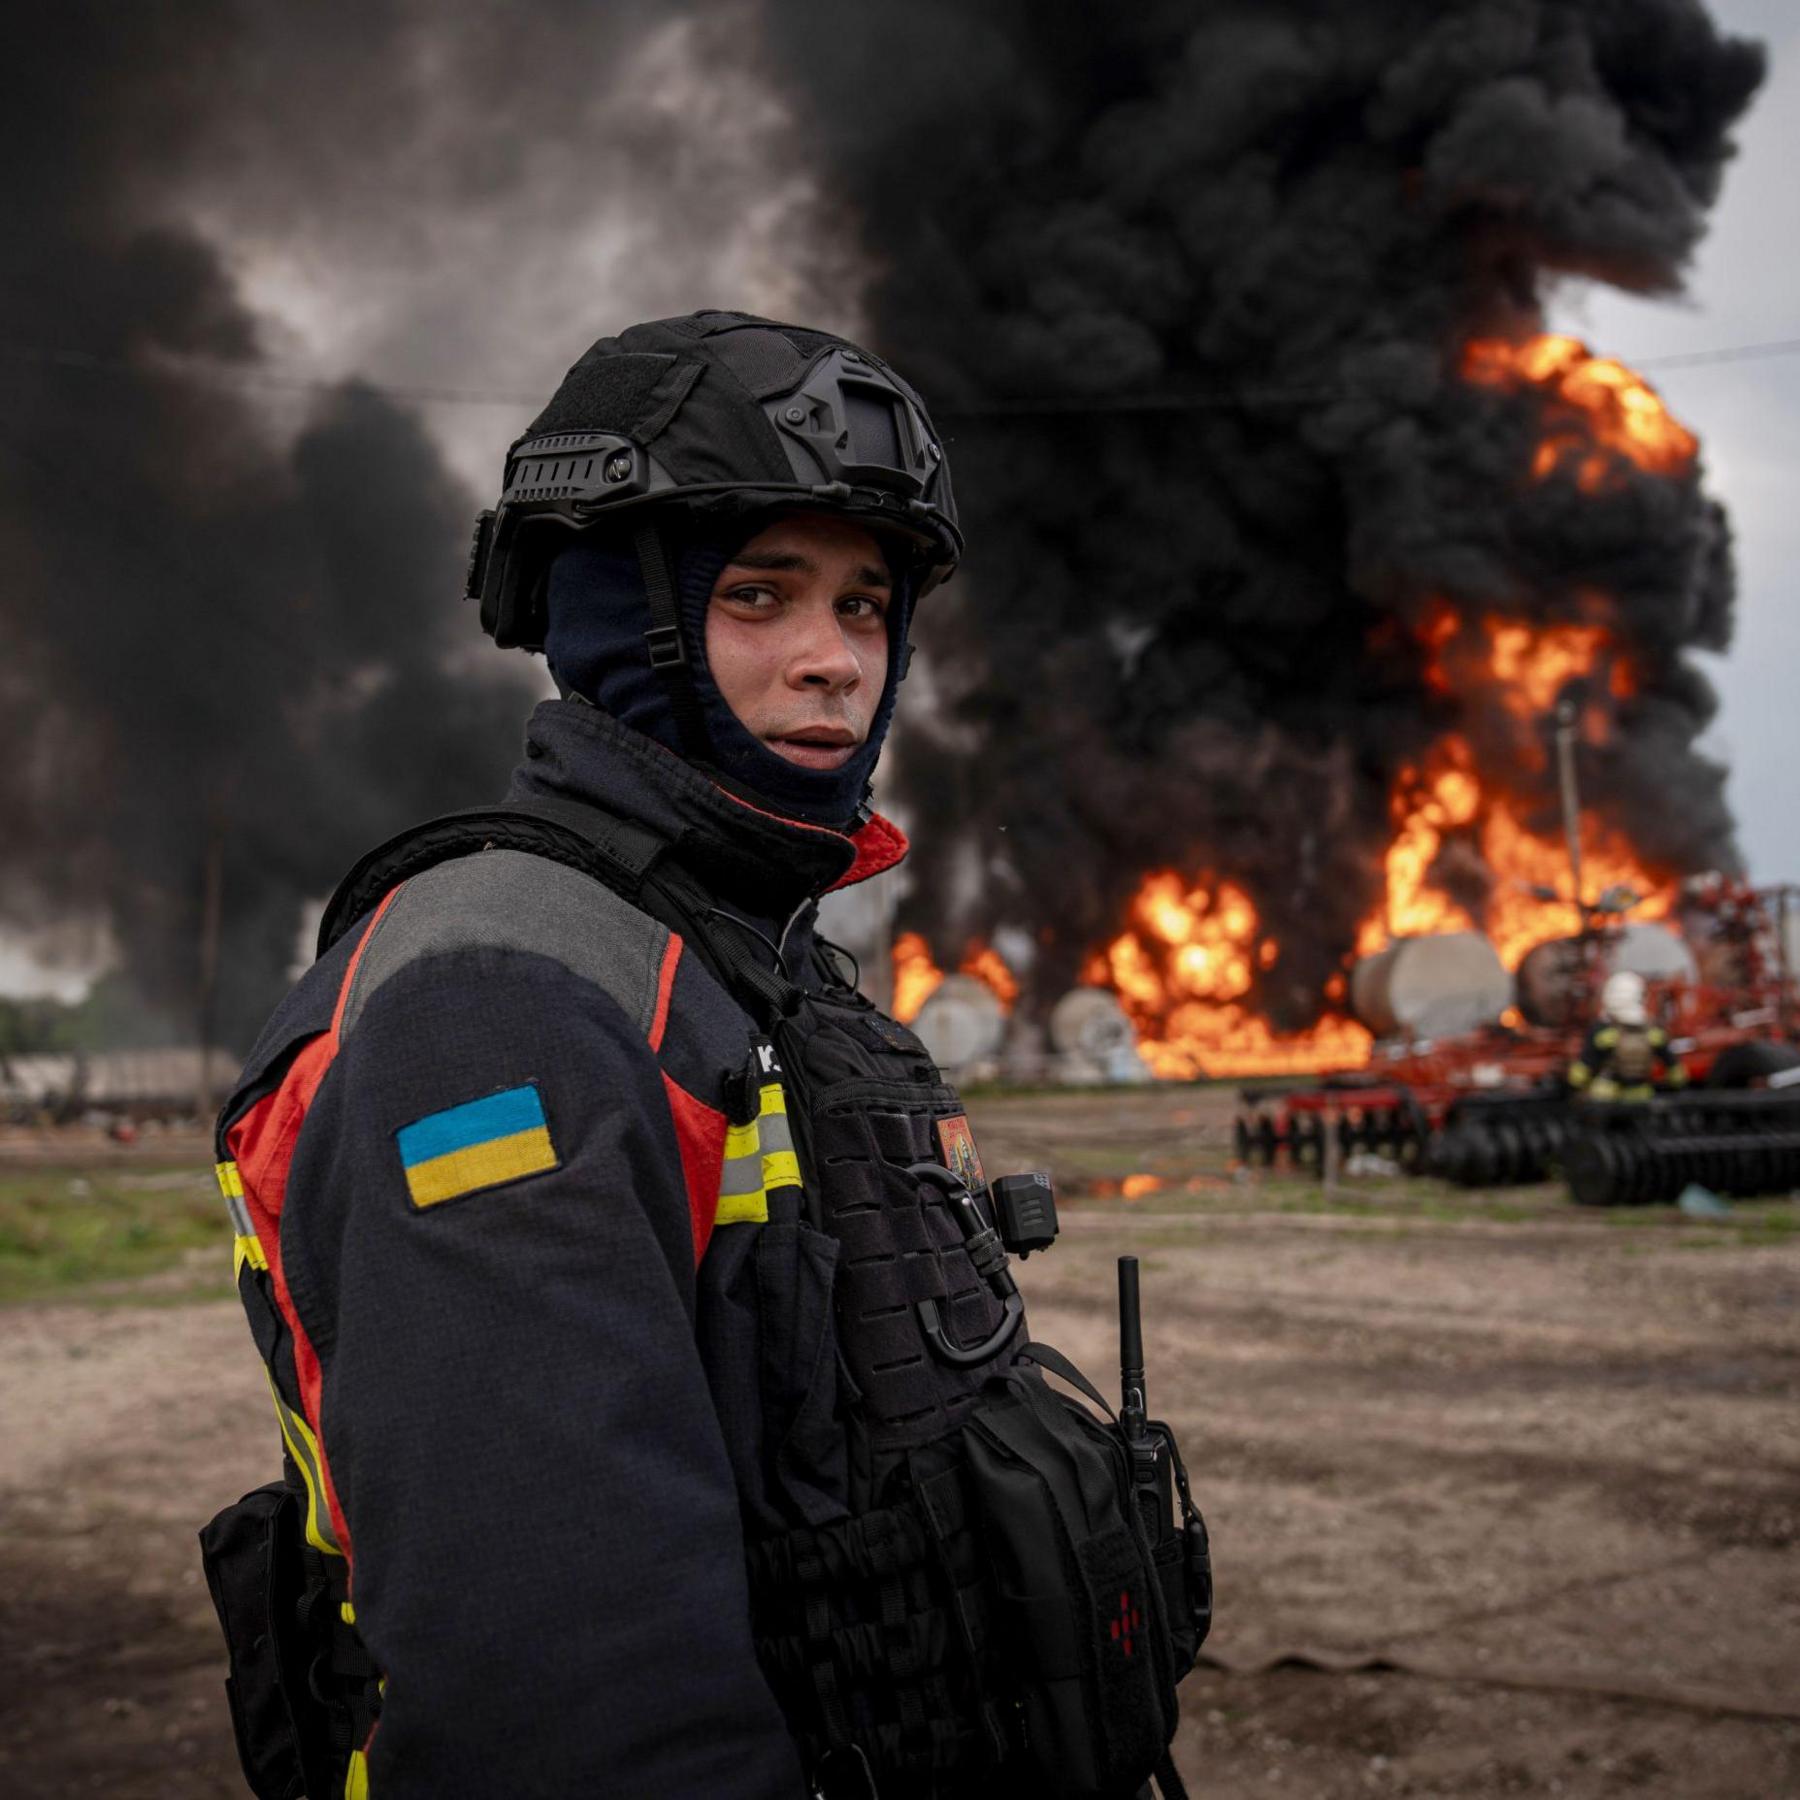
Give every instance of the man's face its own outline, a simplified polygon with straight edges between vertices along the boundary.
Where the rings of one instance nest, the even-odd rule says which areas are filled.
[[[889,654],[887,617],[893,586],[882,551],[871,533],[850,521],[814,513],[781,517],[743,544],[720,574],[711,595],[706,621],[706,658],[722,696],[743,726],[776,754],[801,767],[832,771],[844,765],[866,737],[885,683]]]

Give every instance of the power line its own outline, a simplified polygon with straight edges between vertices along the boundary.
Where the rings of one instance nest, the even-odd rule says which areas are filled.
[[[1667,353],[1637,360],[1629,365],[1638,368],[1671,368],[1763,360],[1800,353],[1800,337],[1688,352]]]
[[[445,404],[516,408],[541,406],[542,398],[467,390],[379,383],[351,373],[334,378],[271,367],[245,368],[221,363],[155,367],[74,349],[14,343],[0,344],[0,356],[15,362],[110,377],[117,376],[139,381],[167,380],[250,391],[338,393],[353,386],[398,401],[421,405]]]
[[[336,393],[352,386],[404,404],[524,409],[540,406],[543,396],[378,382],[352,373],[334,378],[279,368],[187,363],[156,368],[76,349],[0,342],[0,357],[18,363],[136,381],[163,379],[241,390],[298,393]],[[1267,405],[1313,404],[1367,398],[1367,391],[1350,388],[1251,386],[1242,389],[1138,395],[1005,398],[934,409],[934,416],[946,419],[969,419],[1211,411]],[[1639,371],[1714,366],[1770,360],[1800,354],[1800,336],[1634,358],[1605,357]]]

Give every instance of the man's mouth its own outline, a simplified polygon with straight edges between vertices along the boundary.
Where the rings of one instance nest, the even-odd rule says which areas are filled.
[[[842,767],[854,754],[859,741],[854,732],[844,726],[814,726],[770,737],[767,741],[772,749],[785,759],[801,767],[830,771]]]

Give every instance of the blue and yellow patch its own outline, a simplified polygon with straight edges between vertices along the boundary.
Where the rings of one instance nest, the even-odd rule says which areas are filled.
[[[552,1142],[541,1097],[535,1084],[526,1084],[425,1116],[395,1132],[412,1204],[421,1208],[559,1167],[560,1160]]]

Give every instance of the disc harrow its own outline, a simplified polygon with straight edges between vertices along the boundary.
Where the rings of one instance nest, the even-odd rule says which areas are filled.
[[[1318,1174],[1325,1168],[1328,1143],[1341,1163],[1360,1153],[1383,1157],[1410,1171],[1422,1168],[1432,1128],[1430,1118],[1409,1091],[1402,1089],[1325,1088],[1284,1093],[1246,1088],[1233,1126],[1236,1158],[1246,1166],[1272,1168],[1283,1164],[1297,1171]]]
[[[1800,1190],[1800,1090],[1711,1093],[1660,1099],[1637,1105],[1589,1105],[1583,1108],[1582,1130],[1567,1145],[1564,1162],[1572,1199],[1590,1207],[1671,1203],[1691,1184],[1738,1199]]]
[[[1559,1165],[1576,1126],[1568,1100],[1560,1091],[1464,1096],[1451,1104],[1430,1146],[1426,1165],[1430,1173],[1464,1187],[1515,1185],[1547,1180]]]

